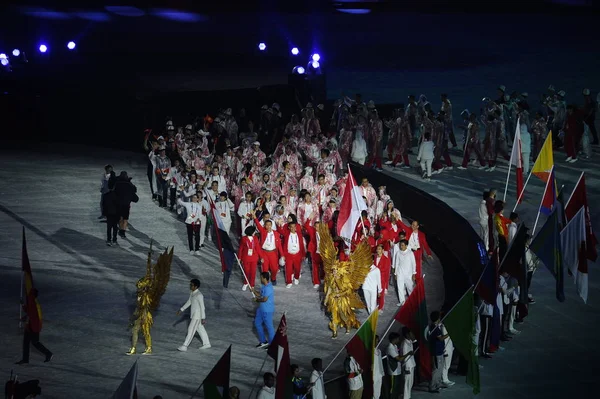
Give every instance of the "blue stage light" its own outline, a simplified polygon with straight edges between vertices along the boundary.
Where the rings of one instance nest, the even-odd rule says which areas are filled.
[[[295,47],[291,49],[291,53],[294,55],[298,55],[299,53],[299,49],[296,47]]]
[[[18,49],[14,49],[12,53],[14,55],[12,56],[18,57],[20,54],[20,50]]]
[[[260,51],[262,51],[266,50],[266,44],[264,42],[260,42],[262,43],[259,43],[258,47]]]
[[[4,53],[0,53],[0,59],[7,59],[7,55]]]
[[[69,43],[68,41],[67,47],[70,51],[71,50],[75,49],[76,45],[75,42],[71,41]]]
[[[312,55],[312,59],[315,63],[316,62],[320,61],[320,55],[317,53],[316,53]]]
[[[45,53],[48,49],[46,45],[43,44],[39,46],[39,51],[43,53]]]
[[[320,66],[320,65],[318,61],[314,61],[312,62],[312,66],[314,69],[318,69]]]
[[[7,66],[9,63],[8,59],[6,58],[2,58],[1,57],[0,62],[2,65],[3,66]]]

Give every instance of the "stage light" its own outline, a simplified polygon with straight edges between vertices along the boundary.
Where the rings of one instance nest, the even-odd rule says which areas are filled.
[[[3,53],[0,53],[0,59],[7,59],[7,55]]]
[[[39,51],[43,53],[47,53],[46,52],[48,49],[46,45],[43,44],[39,46]]]
[[[301,75],[305,73],[306,72],[304,67],[300,66],[297,66],[293,68],[292,74],[297,74]]]
[[[68,41],[67,47],[70,51],[71,50],[75,49],[76,45],[75,42],[71,41],[69,43]]]
[[[291,49],[291,53],[294,55],[298,55],[299,53],[299,49],[296,47],[295,47]]]
[[[316,53],[312,55],[312,59],[314,62],[318,62],[320,59],[320,55],[317,53]]]
[[[6,58],[2,58],[1,57],[0,62],[2,65],[3,66],[7,66],[9,63],[8,59]]]
[[[318,61],[314,61],[312,62],[312,66],[314,69],[318,69],[320,66],[320,65]]]
[[[20,50],[18,49],[14,49],[12,53],[14,55],[12,56],[18,57],[20,54]]]
[[[260,51],[262,51],[266,50],[266,44],[264,42],[260,42],[262,43],[259,43],[258,47]]]

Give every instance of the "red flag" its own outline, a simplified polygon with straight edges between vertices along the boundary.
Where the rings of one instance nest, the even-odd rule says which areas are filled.
[[[556,182],[554,170],[554,166],[552,166],[549,175],[544,191],[540,208],[540,212],[548,216],[554,211],[556,205],[558,204],[557,199],[557,195]]]
[[[30,331],[39,333],[42,328],[42,323],[41,308],[37,299],[37,291],[34,286],[31,268],[27,250],[27,246],[25,233],[25,229],[23,226],[22,239],[22,264],[23,282],[25,291],[24,302],[24,306],[28,319]]]
[[[584,208],[585,215],[586,237],[586,247],[587,259],[595,262],[598,256],[596,247],[597,243],[597,240],[593,231],[591,223],[590,211],[588,205],[586,187],[584,172],[582,172],[579,180],[565,207],[565,215],[568,222],[574,217],[581,208]]]
[[[349,167],[348,170],[348,175],[344,195],[341,201],[337,224],[337,235],[345,240],[348,245],[350,244],[357,225],[361,217],[362,210],[366,210],[367,208],[366,204],[361,194]]]
[[[223,248],[227,249],[233,253],[235,252],[232,244],[231,239],[225,230],[224,225],[220,216],[216,211],[216,206],[210,194],[205,190],[207,198],[209,202],[211,210],[211,214],[215,227],[216,236],[217,240],[217,247],[219,251],[220,258],[223,274],[227,269],[226,262],[224,253],[223,252]]]
[[[422,278],[416,280],[417,281],[413,291],[404,304],[395,315],[395,320],[405,326],[409,327],[417,339],[419,346],[418,356],[421,374],[425,380],[431,379],[431,355],[427,338],[425,335],[425,330],[428,325],[428,319],[426,301],[425,297],[424,282]]]
[[[287,324],[285,314],[282,315],[280,323],[276,333],[268,349],[268,355],[275,360],[276,382],[275,395],[275,399],[279,399],[290,398],[293,393],[290,358],[287,331]]]
[[[523,175],[523,171],[522,148],[520,130],[520,121],[518,120],[517,122],[515,135],[514,142],[511,153],[510,164],[515,166],[517,184],[516,191],[518,203],[522,202],[523,197],[522,193],[524,188]],[[507,180],[508,183],[508,177]]]

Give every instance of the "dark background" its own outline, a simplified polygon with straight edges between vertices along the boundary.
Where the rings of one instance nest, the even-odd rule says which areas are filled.
[[[426,94],[437,109],[441,92],[448,92],[457,114],[462,108],[479,109],[481,96],[497,97],[495,88],[503,83],[509,90],[528,91],[533,105],[549,84],[565,90],[569,101],[580,102],[583,87],[600,88],[596,2],[583,0],[510,2],[501,3],[453,1],[381,1],[233,2],[153,1],[129,3],[136,9],[112,9],[103,2],[46,2],[41,6],[24,6],[14,2],[3,7],[0,16],[0,51],[10,56],[14,47],[26,52],[28,63],[11,58],[12,72],[0,72],[0,100],[6,135],[35,140],[76,142],[138,150],[141,129],[162,125],[165,115],[180,115],[177,124],[189,123],[190,114],[204,115],[221,107],[249,107],[275,102],[295,104],[284,89],[258,90],[267,86],[288,84],[288,75],[295,65],[306,65],[312,52],[321,53],[327,93],[316,100],[321,102],[360,92],[365,100],[373,99],[379,106],[404,102],[408,94]],[[339,11],[340,6],[350,10],[366,10],[370,13],[355,15]],[[69,39],[78,43],[75,52],[65,49]],[[50,48],[45,55],[36,50],[42,42]],[[292,45],[301,48],[298,58],[290,55]],[[266,53],[256,49],[261,40],[268,44]],[[217,90],[251,89],[246,91],[215,94]],[[298,109],[283,109],[287,116]]]

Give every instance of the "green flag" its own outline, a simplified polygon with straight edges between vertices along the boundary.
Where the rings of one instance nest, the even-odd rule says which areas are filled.
[[[445,326],[455,347],[459,352],[468,362],[468,370],[466,380],[467,384],[473,387],[473,393],[477,395],[480,391],[480,383],[479,366],[477,352],[477,346],[474,340],[475,327],[477,310],[474,305],[473,294],[473,286],[467,292],[452,309],[442,321]]]

